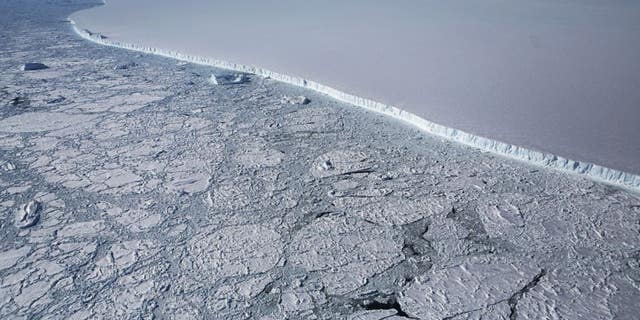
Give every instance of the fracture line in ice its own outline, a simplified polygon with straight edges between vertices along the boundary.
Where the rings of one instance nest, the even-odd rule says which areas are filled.
[[[578,161],[551,154],[525,148],[471,134],[460,130],[433,123],[414,114],[389,105],[349,94],[316,82],[275,72],[262,68],[202,57],[188,55],[173,51],[122,42],[110,39],[99,34],[80,29],[74,21],[70,20],[76,33],[87,40],[100,44],[177,59],[183,61],[262,76],[293,85],[310,89],[338,100],[401,120],[431,134],[486,151],[529,163],[585,176],[595,180],[615,185],[636,191],[640,191],[640,176],[633,174],[591,163]]]

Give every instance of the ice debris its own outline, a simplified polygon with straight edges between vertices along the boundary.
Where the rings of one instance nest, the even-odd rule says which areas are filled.
[[[30,103],[29,102],[29,100],[27,98],[23,97],[15,97],[10,100],[9,101],[9,105],[14,106],[19,106]]]
[[[33,200],[28,203],[23,205],[18,211],[16,218],[16,225],[21,229],[28,228],[34,226],[38,222],[40,217],[39,213],[41,206],[40,202]]]
[[[129,62],[127,63],[117,64],[114,68],[114,70],[125,70],[139,66],[134,62]]]
[[[362,152],[349,150],[334,150],[320,156],[315,160],[309,172],[316,178],[324,178],[332,176],[344,175],[360,173],[368,173],[372,171],[372,166],[368,160],[368,156]]]
[[[304,96],[284,96],[282,100],[285,104],[286,103],[293,105],[305,105],[310,103],[311,101],[310,99]]]
[[[16,166],[10,162],[6,162],[1,166],[3,170],[8,171],[12,171],[16,169]]]
[[[62,96],[58,96],[58,97],[51,99],[47,101],[47,104],[53,104],[60,103],[66,100],[66,97]]]
[[[46,69],[49,67],[42,63],[25,63],[21,68],[22,71],[32,71]]]
[[[245,74],[237,73],[235,74],[226,74],[218,75],[212,74],[210,78],[211,83],[215,85],[225,85],[240,84],[245,83],[249,81],[249,77]]]
[[[93,32],[87,29],[82,30],[89,36],[92,37],[103,40],[109,38],[101,34]]]

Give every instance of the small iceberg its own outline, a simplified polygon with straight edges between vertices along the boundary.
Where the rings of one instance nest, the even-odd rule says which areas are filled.
[[[283,102],[288,104],[295,105],[305,105],[310,103],[311,101],[310,99],[304,96],[284,96],[282,99]]]
[[[22,71],[31,71],[47,69],[49,67],[42,63],[25,63],[21,68]]]
[[[245,74],[237,73],[235,74],[226,74],[218,75],[212,74],[210,78],[211,83],[215,85],[227,85],[240,84],[245,83],[250,81],[249,77]]]
[[[114,66],[114,70],[125,70],[139,66],[134,62],[127,62],[129,63],[125,63],[117,64],[118,65]]]

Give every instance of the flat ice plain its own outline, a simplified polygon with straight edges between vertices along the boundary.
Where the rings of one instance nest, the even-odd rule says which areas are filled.
[[[106,35],[112,40],[260,67],[280,73],[309,79],[351,94],[398,107],[436,123],[507,143],[636,174],[640,173],[640,89],[640,2],[578,0],[460,1],[407,0],[393,1],[316,1],[273,0],[245,1],[199,0],[173,1],[141,0],[137,1],[109,0],[107,5],[74,14],[71,18],[81,27]]]

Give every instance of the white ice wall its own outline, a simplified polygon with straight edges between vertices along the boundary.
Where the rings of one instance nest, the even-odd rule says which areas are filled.
[[[640,6],[631,1],[559,1],[531,0],[497,1],[363,0],[341,1],[334,0],[190,1],[110,0],[107,6],[72,15],[77,27],[103,33],[107,39],[91,38],[95,41],[263,75],[323,92],[342,100],[408,121],[430,132],[487,150],[547,166],[568,170],[626,186],[640,187],[640,178],[632,173],[640,173],[640,106],[640,46],[636,37],[640,32]]]

